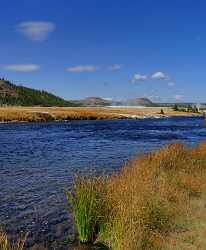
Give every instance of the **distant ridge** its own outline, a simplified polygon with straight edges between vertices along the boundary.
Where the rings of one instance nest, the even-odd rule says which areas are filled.
[[[128,101],[128,105],[135,106],[140,106],[151,107],[156,105],[152,102],[152,101],[147,98],[135,98],[137,99],[133,99]]]
[[[81,106],[90,107],[94,107],[109,106],[112,104],[112,101],[106,100],[102,98],[98,97],[89,97],[87,98],[86,98],[82,100],[77,101],[75,102],[81,105]]]
[[[50,107],[54,106],[59,107],[94,107],[117,106],[132,106],[155,107],[171,107],[178,104],[178,107],[186,107],[195,103],[182,103],[178,102],[174,103],[154,103],[149,99],[144,97],[118,101],[106,99],[99,97],[88,97],[84,99],[80,100],[73,100],[69,101],[43,90],[38,90],[31,88],[16,85],[7,80],[0,78],[0,106],[6,106],[4,105],[13,106],[35,106]]]
[[[4,79],[0,79],[0,105],[21,106],[41,106],[46,107],[55,106],[62,107],[76,106],[78,105],[73,102],[67,101],[46,91],[40,90],[35,90],[35,89],[22,86],[18,86]]]

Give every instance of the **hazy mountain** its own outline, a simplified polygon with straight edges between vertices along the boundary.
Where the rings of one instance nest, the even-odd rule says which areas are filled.
[[[110,106],[112,103],[112,101],[103,99],[104,98],[96,97],[89,97],[87,98],[86,98],[82,100],[76,101],[76,103],[80,104],[82,106],[92,107],[93,105],[93,107],[98,106]]]
[[[23,86],[18,86],[4,79],[0,79],[0,105],[6,105],[29,106],[57,106],[61,107],[65,106],[66,107],[73,106],[96,107],[101,107],[114,105],[119,106],[142,106],[149,107],[154,106],[158,106],[161,104],[154,103],[147,98],[137,98],[125,101],[120,101],[110,100],[98,97],[89,97],[81,100],[69,101],[65,100],[46,91],[42,90],[38,90],[30,88]]]
[[[134,98],[136,99],[132,99],[127,101],[127,105],[134,106],[143,106],[148,107],[155,106],[155,105],[152,101],[147,98]]]

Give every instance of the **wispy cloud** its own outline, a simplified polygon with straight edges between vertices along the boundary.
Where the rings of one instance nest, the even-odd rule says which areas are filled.
[[[68,72],[76,73],[89,72],[94,72],[98,70],[98,67],[94,65],[78,65],[76,66],[70,67],[65,70]]]
[[[133,76],[133,82],[142,81],[144,81],[148,79],[148,77],[146,75],[136,74]]]
[[[52,33],[55,29],[55,24],[51,22],[37,21],[26,21],[17,25],[17,31],[22,34],[27,38],[32,41],[38,42],[43,41],[47,39],[50,33]]]
[[[169,77],[164,73],[160,71],[156,72],[151,76],[152,79],[157,80],[169,80]]]
[[[112,65],[108,68],[112,71],[116,71],[121,69],[121,65],[117,64],[114,64]]]
[[[175,100],[180,101],[182,101],[184,99],[184,95],[175,95],[174,99],[175,97]]]
[[[169,81],[168,86],[173,87],[175,86],[175,82],[170,82]]]
[[[148,96],[148,97],[150,100],[155,102],[156,100],[156,102],[161,101],[161,97],[156,95],[152,95],[154,96]]]
[[[168,76],[164,73],[160,71],[154,73],[150,76],[148,75],[136,74],[133,76],[133,80],[132,80],[133,82],[140,81],[144,81],[152,79],[155,80],[170,80]],[[172,86],[174,86],[174,84],[175,83],[171,82],[167,85]]]
[[[38,71],[40,70],[40,66],[35,64],[13,64],[9,65],[5,65],[3,68],[6,70],[20,72],[31,72]]]

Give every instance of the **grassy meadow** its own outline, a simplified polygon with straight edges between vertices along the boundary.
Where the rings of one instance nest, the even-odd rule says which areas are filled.
[[[46,122],[53,121],[76,120],[96,120],[119,119],[133,119],[149,117],[154,117],[177,116],[197,116],[198,114],[190,112],[175,111],[171,108],[152,107],[134,108],[119,108],[95,107],[97,108],[89,107],[63,107],[52,107],[48,108],[40,107],[14,107],[0,107],[0,122]],[[160,111],[163,110],[163,113]]]

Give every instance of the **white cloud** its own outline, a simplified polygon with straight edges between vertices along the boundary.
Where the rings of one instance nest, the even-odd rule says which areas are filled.
[[[168,86],[173,87],[175,86],[175,82],[170,82],[169,81]]]
[[[151,77],[152,79],[157,80],[168,80],[169,79],[167,75],[165,73],[158,71],[159,72],[155,72]]]
[[[161,98],[159,96],[155,95],[153,96],[148,96],[149,99],[155,102],[156,101],[157,102],[161,100]]]
[[[108,68],[111,69],[109,70],[116,71],[121,69],[121,65],[117,64],[114,64]]]
[[[3,67],[5,69],[10,71],[23,72],[31,72],[38,71],[40,70],[40,66],[35,64],[10,64],[12,65],[7,65]]]
[[[184,95],[176,95],[175,98],[177,101],[182,101],[184,99]]]
[[[98,67],[94,65],[78,65],[76,66],[67,68],[66,71],[69,72],[77,73],[88,72],[94,72],[98,70]]]
[[[37,21],[28,21],[20,23],[17,27],[17,31],[22,34],[27,38],[32,41],[38,42],[39,41],[43,41],[47,39],[50,33],[52,33],[55,29],[55,24],[51,22]]]
[[[148,79],[149,78],[145,75],[137,74],[135,74],[133,78],[133,82],[140,81],[144,81]]]

